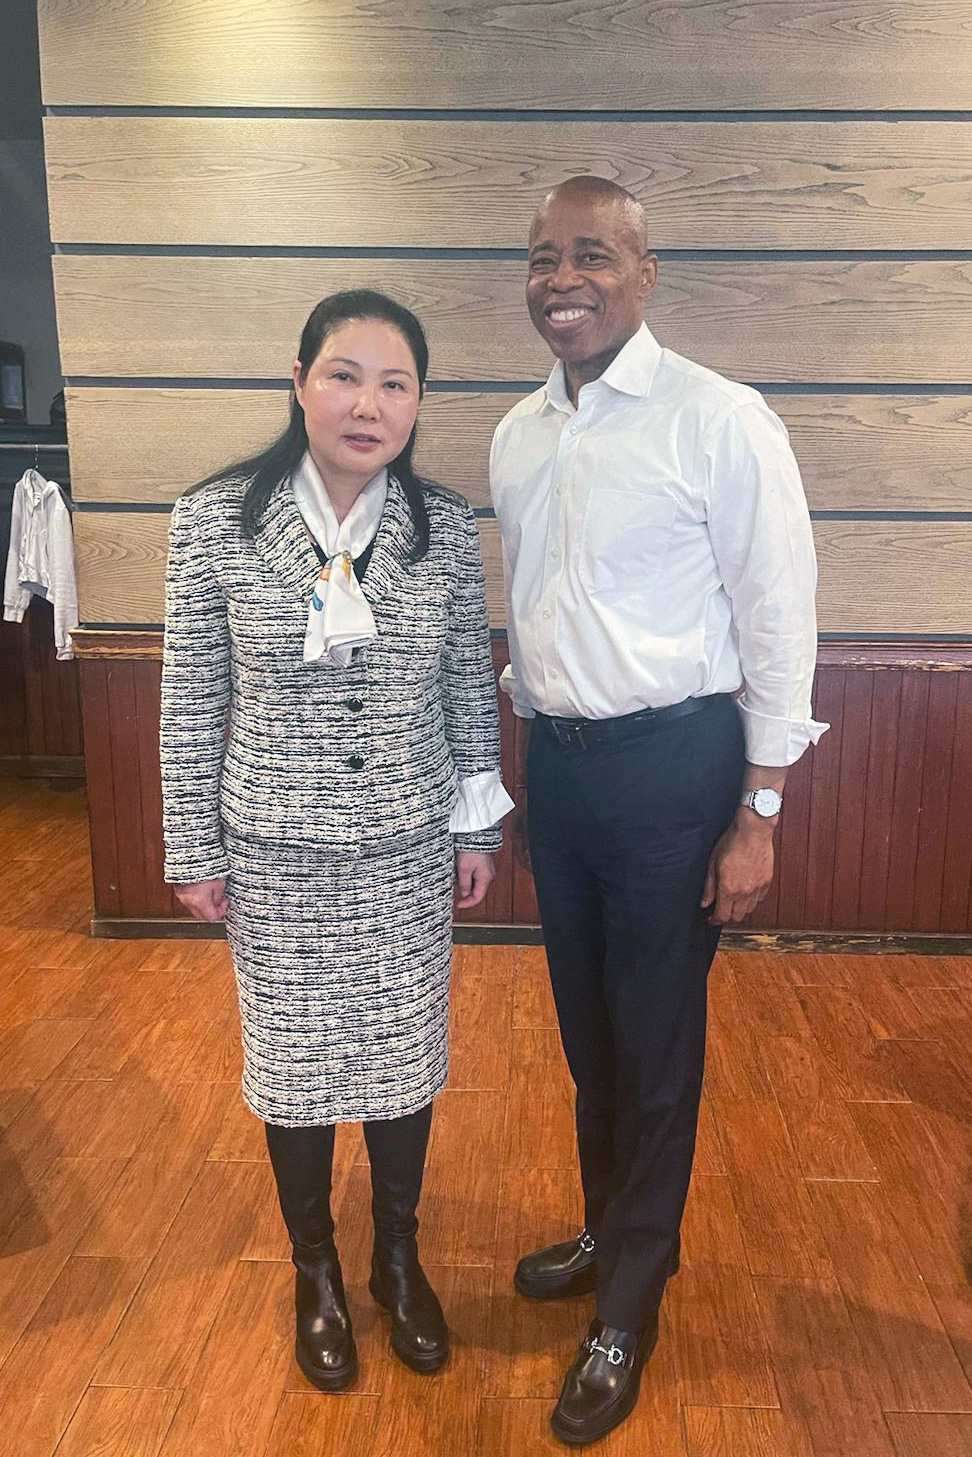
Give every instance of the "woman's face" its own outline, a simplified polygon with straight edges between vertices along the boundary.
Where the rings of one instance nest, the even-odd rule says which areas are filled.
[[[305,375],[298,361],[294,367],[295,392],[303,410],[312,457],[327,484],[366,482],[401,452],[415,424],[420,400],[419,382],[414,358],[406,340],[396,327],[379,319],[350,320],[331,331]]]

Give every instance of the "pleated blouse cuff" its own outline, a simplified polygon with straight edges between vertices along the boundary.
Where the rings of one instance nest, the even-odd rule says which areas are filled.
[[[514,807],[514,803],[502,785],[500,770],[480,772],[459,781],[456,799],[449,822],[449,829],[454,834],[469,834],[494,828]]]

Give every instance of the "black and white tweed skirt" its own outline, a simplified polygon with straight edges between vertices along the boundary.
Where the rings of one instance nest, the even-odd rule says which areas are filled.
[[[223,830],[229,862],[227,930],[239,991],[244,1057],[243,1096],[250,1109],[264,1121],[291,1127],[399,1117],[421,1109],[442,1089],[448,1075],[448,1027],[454,857],[452,837],[445,828],[440,834],[353,855],[331,849],[239,837]]]

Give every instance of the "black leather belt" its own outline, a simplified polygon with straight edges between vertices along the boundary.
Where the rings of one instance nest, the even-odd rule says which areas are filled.
[[[716,694],[689,698],[678,703],[657,708],[647,708],[628,715],[608,719],[562,718],[536,713],[536,722],[554,737],[561,746],[585,749],[615,743],[622,743],[642,735],[647,730],[666,722],[713,708],[731,695]]]

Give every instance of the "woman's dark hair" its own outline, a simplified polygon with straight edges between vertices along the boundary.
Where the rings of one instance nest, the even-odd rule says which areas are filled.
[[[357,289],[335,293],[319,301],[303,327],[297,356],[305,374],[315,360],[326,338],[338,327],[351,320],[379,320],[395,327],[404,337],[414,357],[421,399],[428,370],[428,346],[421,324],[411,311],[377,290]],[[290,418],[286,430],[263,451],[209,476],[201,485],[235,474],[253,476],[243,498],[241,521],[244,536],[253,537],[274,490],[295,471],[308,447],[303,410],[293,390],[290,399]],[[425,495],[432,486],[417,475],[411,462],[418,429],[414,426],[405,447],[387,467],[405,491],[414,527],[414,542],[409,558],[416,562],[426,555],[429,545],[429,521]]]

